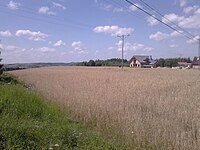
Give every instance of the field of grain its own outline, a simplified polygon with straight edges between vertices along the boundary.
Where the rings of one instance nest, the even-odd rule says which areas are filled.
[[[200,71],[196,70],[149,69],[133,69],[127,68],[122,72],[120,68],[97,68],[75,67],[48,67],[50,68],[31,69],[12,72],[34,89],[40,92],[50,100],[55,102],[75,116],[78,120],[82,120],[88,125],[94,126],[99,130],[105,133],[108,137],[120,142],[127,147],[138,149],[177,149],[184,150],[188,149],[197,150],[200,146]]]

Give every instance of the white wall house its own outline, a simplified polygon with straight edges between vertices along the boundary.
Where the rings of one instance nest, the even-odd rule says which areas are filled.
[[[136,55],[134,55],[130,60],[129,62],[130,66],[130,67],[145,68],[155,68],[157,65],[157,61],[152,59],[152,57],[150,56]]]

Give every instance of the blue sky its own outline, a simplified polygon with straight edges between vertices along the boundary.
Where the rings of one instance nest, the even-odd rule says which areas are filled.
[[[83,61],[93,59],[121,58],[121,42],[118,36],[124,34],[131,34],[125,40],[125,58],[129,59],[134,55],[138,54],[145,55],[151,55],[155,58],[184,57],[193,57],[198,55],[198,44],[197,40],[200,34],[200,0],[170,0],[166,1],[160,0],[155,1],[147,0],[143,0],[161,13],[169,20],[175,23],[185,30],[194,35],[194,39],[187,39],[181,34],[175,32],[142,12],[135,7],[123,0],[36,0],[5,0],[0,2],[0,16],[1,20],[0,27],[0,34],[3,62],[8,63],[46,62],[66,62]],[[163,18],[146,8],[142,4],[140,0],[130,0],[131,2],[148,11],[156,17],[168,24],[173,25]],[[177,30],[184,33],[182,29]]]

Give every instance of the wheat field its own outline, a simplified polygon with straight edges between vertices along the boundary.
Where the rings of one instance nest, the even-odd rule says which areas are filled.
[[[69,112],[78,120],[82,121],[86,124],[96,128],[104,133],[109,138],[124,145],[124,149],[164,149],[169,150],[173,149],[184,150],[198,150],[200,146],[200,71],[191,69],[187,70],[159,69],[135,69],[127,68],[122,72],[120,68],[61,67],[46,67],[48,68],[30,69],[12,72],[33,89],[36,90],[53,102],[59,104],[61,108]]]

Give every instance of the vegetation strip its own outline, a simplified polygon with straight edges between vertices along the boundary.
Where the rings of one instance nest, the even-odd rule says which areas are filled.
[[[83,124],[72,120],[56,106],[49,104],[40,96],[24,87],[18,83],[16,79],[11,76],[7,74],[3,74],[0,78],[0,119],[0,149],[60,149],[58,150],[67,149],[88,149],[86,150],[92,149],[93,150],[98,149],[107,150],[105,149],[113,150],[117,149],[112,142],[110,143],[99,133],[90,128],[85,127]]]

